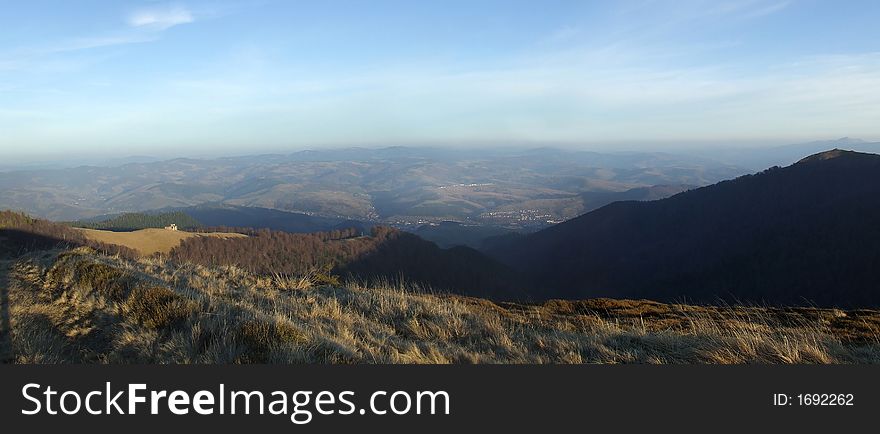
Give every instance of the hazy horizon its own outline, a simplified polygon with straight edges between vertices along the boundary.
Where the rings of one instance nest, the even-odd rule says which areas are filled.
[[[863,0],[841,4],[803,0],[576,2],[445,2],[441,4],[332,2],[294,5],[286,2],[181,1],[92,1],[86,4],[48,1],[11,4],[0,19],[0,126],[5,165],[73,158],[122,158],[137,155],[165,158],[245,155],[329,148],[404,146],[490,147],[494,146],[555,147],[602,151],[659,151],[783,145],[850,136],[870,140],[880,137],[880,30],[875,24],[880,4]]]
[[[224,149],[219,151],[201,150],[190,152],[181,151],[177,152],[163,150],[151,153],[147,149],[140,153],[87,152],[74,150],[64,154],[26,155],[4,155],[4,160],[0,164],[0,170],[26,169],[31,168],[74,167],[83,165],[108,166],[144,161],[148,162],[181,159],[211,160],[229,158],[240,158],[264,155],[291,155],[299,152],[318,151],[336,151],[360,149],[377,150],[398,148],[407,149],[422,149],[515,152],[545,149],[579,152],[592,152],[604,154],[651,153],[661,153],[685,155],[699,155],[722,151],[769,151],[775,148],[822,143],[832,144],[843,141],[875,143],[880,141],[870,138],[844,136],[803,141],[795,143],[783,140],[772,141],[660,142],[631,142],[598,144],[588,143],[544,142],[477,143],[473,142],[463,143],[365,144],[282,147],[243,147],[239,149]],[[857,146],[843,147],[848,150],[858,150]]]

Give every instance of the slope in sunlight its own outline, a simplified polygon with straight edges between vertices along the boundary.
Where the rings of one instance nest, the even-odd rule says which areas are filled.
[[[128,232],[119,232],[80,228],[76,228],[83,233],[88,239],[104,243],[123,246],[134,250],[143,256],[149,256],[157,253],[168,254],[185,240],[198,237],[213,237],[223,239],[245,237],[246,235],[235,233],[197,233],[174,230],[158,229],[145,229]]]

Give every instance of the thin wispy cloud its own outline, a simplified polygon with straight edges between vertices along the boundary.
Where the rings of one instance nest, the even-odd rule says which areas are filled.
[[[778,12],[790,6],[792,2],[790,1],[783,1],[774,3],[752,10],[745,15],[749,18],[757,18],[767,16]]]
[[[515,8],[502,0],[484,7],[480,16],[507,11],[504,20],[488,21],[435,5],[424,5],[458,26],[451,33],[425,17],[392,8],[352,4],[351,10],[276,2],[232,10],[210,1],[187,0],[187,4],[150,2],[142,9],[117,8],[94,24],[92,34],[35,34],[34,43],[55,49],[25,53],[0,45],[0,96],[5,98],[0,124],[5,137],[45,146],[70,142],[103,144],[124,143],[209,145],[358,143],[407,141],[530,140],[582,141],[707,139],[748,140],[810,136],[876,136],[880,102],[880,32],[869,25],[873,17],[821,3],[790,0],[687,0],[616,2],[589,8],[573,0],[570,8],[547,8],[537,21],[534,8]],[[165,31],[196,21],[189,32]],[[862,29],[858,37],[841,30],[855,26]],[[162,50],[135,43],[157,41]]]
[[[157,7],[146,9],[140,9],[133,12],[128,18],[128,24],[133,27],[160,30],[165,30],[178,25],[190,23],[195,21],[193,13],[188,9],[182,6],[176,5],[171,6]]]
[[[785,8],[791,4],[793,0],[734,0],[718,2],[713,0],[707,3],[702,1],[697,4],[699,9],[705,9],[709,14],[716,15],[733,15],[752,16],[757,17],[771,14]]]
[[[165,30],[175,26],[195,22],[194,14],[184,6],[173,5],[136,10],[126,17],[127,27],[102,35],[75,37],[50,42],[42,45],[18,47],[6,53],[0,53],[0,71],[17,71],[58,70],[58,62],[53,59],[54,55],[73,53],[86,50],[90,50],[151,42],[159,40]],[[64,64],[75,65],[76,61],[65,61]]]
[[[54,53],[69,52],[83,50],[146,42],[152,41],[157,39],[156,35],[134,34],[123,34],[121,35],[77,38],[61,42],[51,47],[44,49],[44,53]]]

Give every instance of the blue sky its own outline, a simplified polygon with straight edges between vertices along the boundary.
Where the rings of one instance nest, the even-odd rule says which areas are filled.
[[[0,1],[0,7],[0,148],[7,159],[45,155],[224,154],[356,145],[487,145],[520,143],[557,144],[597,148],[670,147],[687,144],[776,143],[851,136],[880,140],[880,1],[765,0],[593,1],[202,1]]]

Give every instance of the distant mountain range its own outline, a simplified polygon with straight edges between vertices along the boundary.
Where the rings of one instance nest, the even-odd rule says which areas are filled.
[[[281,210],[311,215],[414,227],[426,222],[457,221],[473,225],[537,229],[550,223],[567,220],[604,205],[603,196],[661,186],[670,192],[679,187],[704,186],[776,165],[789,165],[802,156],[837,147],[880,153],[880,143],[845,138],[840,140],[751,149],[713,149],[704,151],[650,152],[593,152],[551,148],[519,149],[461,149],[410,147],[327,149],[292,153],[206,159],[180,158],[160,161],[149,156],[104,160],[98,165],[68,167],[69,162],[8,166],[0,169],[0,209],[13,209],[53,220],[76,220],[105,215],[197,206],[208,203]],[[648,193],[632,199],[651,199],[661,197]]]
[[[289,250],[285,234],[254,231],[250,239],[191,241],[186,255],[212,265],[224,254],[229,265],[248,263],[269,274],[274,266],[288,266],[305,251],[320,259],[337,250],[347,252],[344,261],[335,261],[334,270],[344,276],[409,279],[458,294],[505,299],[645,298],[663,301],[736,302],[853,307],[880,306],[880,155],[836,149],[815,154],[787,165],[710,184],[709,180],[741,169],[661,154],[596,154],[544,149],[516,153],[464,152],[459,156],[442,150],[394,149],[311,152],[273,160],[265,156],[130,164],[113,170],[99,168],[1,173],[0,208],[3,200],[32,200],[56,214],[79,213],[57,198],[78,191],[84,201],[134,204],[149,209],[148,214],[94,217],[88,225],[118,229],[141,225],[156,227],[181,218],[194,227],[239,227],[298,233],[349,234],[348,238],[331,241],[322,238],[292,237],[313,247]],[[10,255],[29,246],[25,227],[42,228],[42,241],[79,239],[65,227],[9,213],[16,223],[4,235]],[[309,203],[325,211],[351,205],[353,197],[378,214],[357,218],[330,213],[285,211],[278,201]],[[371,245],[361,238],[382,222],[405,228],[419,237],[399,232]],[[778,148],[774,158],[787,158],[798,149],[811,149],[825,142]],[[877,144],[850,139],[833,142],[869,149]],[[561,215],[580,215],[549,227]],[[274,206],[259,206],[273,196]],[[151,207],[164,202],[174,206]]]
[[[773,169],[677,194],[667,199],[645,202],[616,202],[566,222],[526,236],[515,237],[493,244],[487,253],[529,277],[536,297],[573,299],[599,297],[638,298],[716,302],[720,300],[783,304],[810,304],[848,306],[879,306],[880,298],[880,155],[834,150],[813,155],[787,167]]]
[[[175,159],[155,162],[143,157],[124,160],[125,164],[66,168],[20,170],[0,172],[0,209],[7,208],[54,220],[78,220],[103,215],[189,207],[208,203],[289,211],[315,216],[408,225],[449,220],[496,226],[537,226],[572,218],[586,211],[582,194],[590,192],[612,193],[657,185],[704,185],[748,172],[742,169],[707,158],[654,152],[630,153],[597,153],[546,148],[530,150],[489,149],[459,150],[450,149],[393,147],[378,149],[361,148],[298,152],[287,155],[262,155],[213,159]]]

